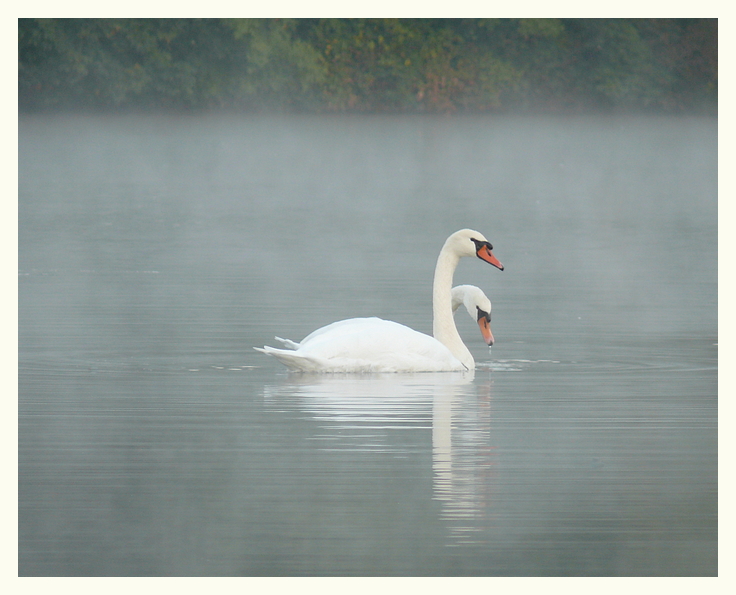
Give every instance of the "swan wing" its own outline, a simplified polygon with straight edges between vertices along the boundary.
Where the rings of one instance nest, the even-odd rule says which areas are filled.
[[[284,345],[294,350],[298,349],[300,346],[300,344],[296,342],[276,336],[275,339]]]
[[[294,351],[266,347],[258,350],[275,357],[291,369],[303,371],[343,372],[453,371],[461,371],[467,369],[447,348],[434,338],[397,323],[376,318],[358,318],[336,322],[319,329],[304,339]]]
[[[373,325],[377,325],[381,322],[388,322],[376,317],[368,317],[366,318],[352,318],[331,323],[314,331],[308,335],[301,341],[300,345],[306,345],[313,341],[317,341],[326,339],[331,340],[335,340],[340,337],[360,332],[361,329]]]
[[[264,348],[254,347],[254,349],[267,355],[274,357],[290,369],[295,371],[310,372],[322,371],[325,366],[325,362],[320,361],[308,356],[298,353],[294,350],[280,349],[267,346],[262,347]]]

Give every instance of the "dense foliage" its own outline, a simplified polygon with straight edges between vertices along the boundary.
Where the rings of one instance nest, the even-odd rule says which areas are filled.
[[[516,110],[612,110],[715,111],[717,103],[717,19],[146,19],[19,19],[19,100],[21,109],[154,108],[216,108],[326,112],[475,112]]]

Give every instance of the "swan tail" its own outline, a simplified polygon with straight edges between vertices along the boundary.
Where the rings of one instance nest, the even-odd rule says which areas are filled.
[[[276,358],[289,369],[297,371],[313,371],[321,369],[317,361],[307,357],[297,354],[293,351],[264,346],[264,348],[254,347],[255,350]]]
[[[284,345],[294,350],[297,350],[300,346],[300,344],[296,342],[276,336],[275,339]]]

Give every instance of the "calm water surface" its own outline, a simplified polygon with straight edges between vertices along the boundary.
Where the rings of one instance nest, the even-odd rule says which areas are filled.
[[[349,118],[194,116],[190,117],[22,117],[19,126],[19,571],[20,575],[706,575],[717,574],[717,122],[711,118]],[[500,272],[474,258],[461,261],[454,282],[480,285],[493,301],[494,348],[489,352],[471,319],[459,313],[457,325],[479,364],[474,373],[331,376],[289,375],[278,362],[251,350],[280,336],[298,340],[321,325],[346,317],[378,315],[431,334],[431,283],[436,257],[447,235],[465,226],[485,233],[507,270]]]

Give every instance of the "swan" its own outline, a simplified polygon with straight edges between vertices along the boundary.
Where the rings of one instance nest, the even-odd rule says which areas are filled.
[[[453,288],[451,294],[453,314],[458,309],[460,305],[464,305],[472,319],[476,321],[479,326],[482,335],[486,343],[490,348],[494,343],[494,338],[490,327],[491,317],[491,302],[481,289],[472,285],[461,285]]]
[[[453,288],[451,294],[451,305],[453,314],[463,304],[470,316],[479,326],[482,335],[487,345],[492,346],[494,341],[490,326],[491,316],[491,302],[480,288],[470,285],[462,285]],[[359,325],[368,320],[372,325],[376,321],[387,322],[377,318],[359,318],[346,320],[323,327],[313,332],[300,342],[296,342],[276,336],[275,339],[292,350],[306,349],[310,342],[324,334],[348,331],[357,329]],[[279,356],[268,349],[254,348],[270,355]],[[295,355],[290,352],[286,355]]]
[[[290,369],[308,372],[420,372],[473,370],[475,366],[474,358],[460,338],[453,316],[452,278],[460,258],[475,256],[502,270],[503,266],[492,253],[492,245],[477,231],[463,228],[447,238],[438,257],[435,269],[433,288],[433,338],[398,323],[377,318],[355,318],[332,323],[313,332],[299,343],[278,338],[288,349],[279,349],[267,346],[254,349],[278,359]],[[483,317],[485,322],[478,320],[487,342],[492,340],[489,324],[487,337],[483,328],[490,320],[490,301],[477,305],[471,297],[464,298],[468,290],[457,290],[463,293],[463,298],[458,300],[456,308],[463,302],[474,319],[480,309],[488,308],[488,318]]]

